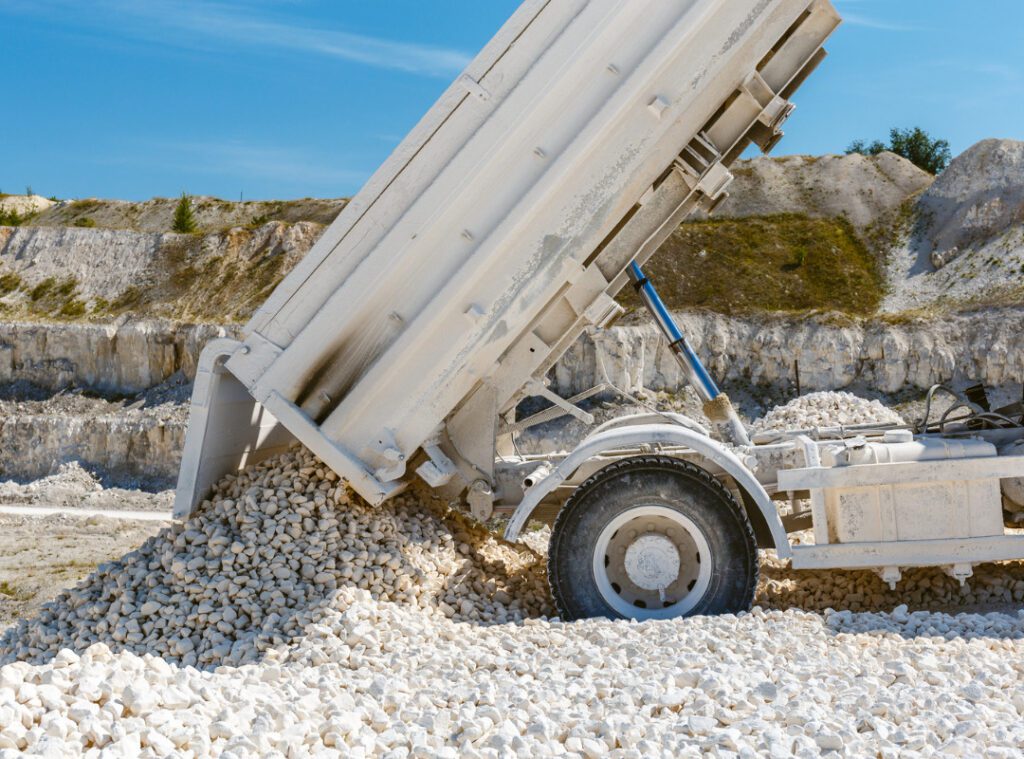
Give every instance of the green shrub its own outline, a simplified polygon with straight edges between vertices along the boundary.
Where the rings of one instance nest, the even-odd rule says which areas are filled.
[[[29,291],[29,297],[34,302],[40,301],[50,295],[57,285],[56,278],[50,277],[40,282]]]
[[[83,316],[86,312],[86,305],[83,301],[76,299],[70,299],[61,308],[59,312],[62,317],[75,318]]]
[[[190,234],[196,232],[197,226],[192,207],[192,202],[189,196],[184,192],[175,209],[172,225],[172,230],[179,233]]]
[[[14,273],[8,273],[0,276],[0,295],[6,295],[19,289],[22,283],[20,276]]]
[[[138,304],[142,296],[141,292],[137,287],[131,286],[122,292],[110,305],[110,310],[114,312],[120,312]]]
[[[0,226],[20,226],[26,219],[19,214],[14,209],[0,208]]]
[[[97,226],[95,220],[90,217],[83,217],[78,219],[74,223],[74,227],[89,228],[93,228]]]

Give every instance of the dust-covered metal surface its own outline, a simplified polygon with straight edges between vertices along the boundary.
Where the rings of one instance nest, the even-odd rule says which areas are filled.
[[[605,324],[619,313],[612,297],[625,282],[623,272],[630,260],[644,261],[697,204],[710,208],[725,196],[731,177],[726,168],[751,142],[769,150],[792,109],[789,96],[823,57],[822,44],[840,21],[828,0],[538,0],[526,2],[436,104],[246,327],[244,340],[223,364],[253,397],[255,414],[268,413],[323,458],[372,503],[403,489],[429,448],[429,477],[455,490],[473,489],[484,508],[493,479],[494,439],[502,432],[499,420],[587,326]],[[201,448],[201,434],[189,442]]]

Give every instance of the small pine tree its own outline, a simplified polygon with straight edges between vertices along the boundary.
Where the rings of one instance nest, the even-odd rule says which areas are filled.
[[[197,226],[193,211],[190,197],[184,192],[176,207],[173,219],[172,226],[173,231],[186,234],[190,234],[196,231]]]

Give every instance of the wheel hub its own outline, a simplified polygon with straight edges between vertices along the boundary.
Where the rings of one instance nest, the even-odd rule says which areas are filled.
[[[648,533],[639,537],[628,546],[624,559],[625,571],[631,582],[640,588],[650,591],[663,591],[675,582],[679,575],[680,565],[679,551],[669,538],[662,534]]]
[[[688,614],[700,602],[711,581],[710,548],[702,533],[688,517],[673,509],[657,504],[637,506],[622,513],[605,526],[596,542],[593,560],[594,577],[600,593],[609,606],[624,617],[638,619],[661,619]]]

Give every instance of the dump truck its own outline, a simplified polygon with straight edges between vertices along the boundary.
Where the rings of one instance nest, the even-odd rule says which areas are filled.
[[[548,558],[551,588],[561,616],[651,619],[741,611],[753,603],[760,549],[773,549],[796,569],[866,568],[895,584],[906,567],[941,566],[963,582],[979,562],[1024,558],[1024,537],[1004,530],[1003,504],[1024,502],[1024,408],[991,409],[958,395],[958,410],[918,425],[800,430],[751,436],[678,327],[642,267],[686,217],[698,208],[710,213],[727,196],[733,163],[753,145],[767,153],[778,143],[798,88],[825,58],[823,45],[842,20],[829,0],[526,0],[434,105],[249,321],[239,339],[219,339],[206,346],[198,365],[175,505],[176,517],[189,517],[220,478],[302,442],[373,506],[420,482],[479,520],[507,517],[506,539],[516,540],[531,518],[553,524]],[[583,401],[610,388],[607,383],[568,399],[553,392],[547,379],[560,356],[586,331],[609,326],[623,311],[614,297],[625,288],[636,289],[703,403],[707,424],[676,413],[637,413],[594,427],[575,449],[549,455],[520,455],[514,442],[518,433],[563,414],[594,425]],[[531,397],[549,405],[537,414],[519,413]],[[811,529],[814,540],[792,541],[791,533]]]

